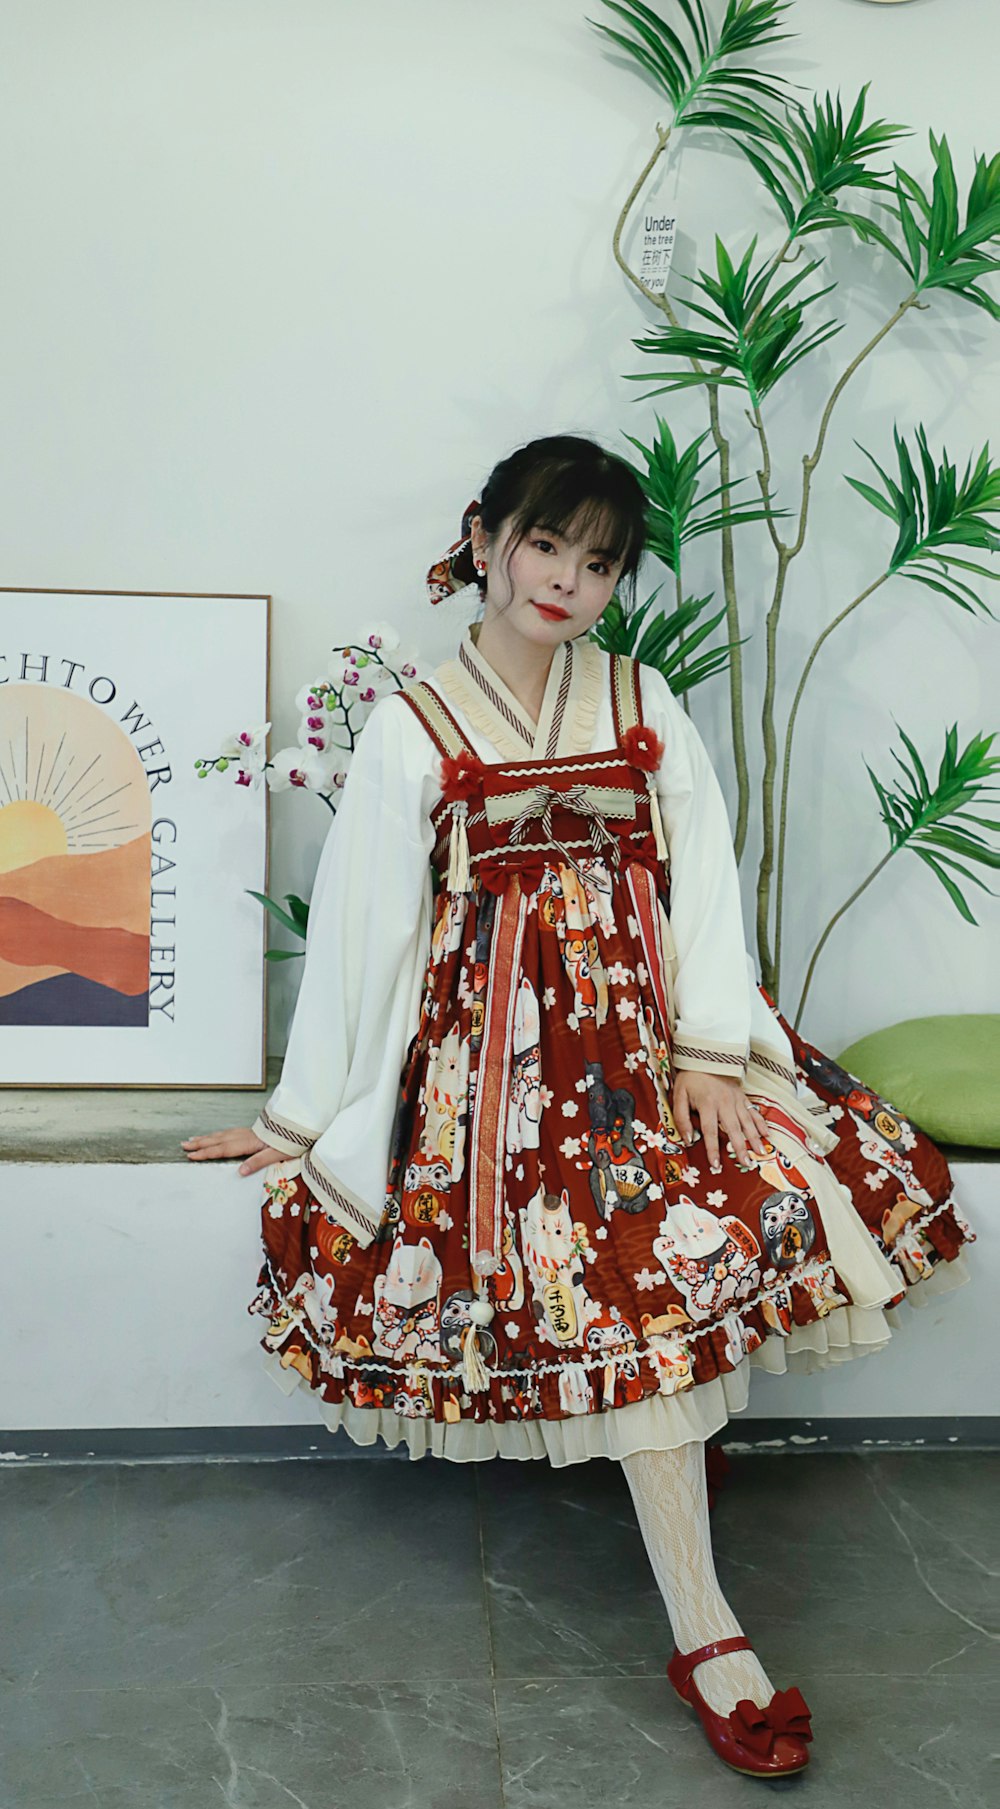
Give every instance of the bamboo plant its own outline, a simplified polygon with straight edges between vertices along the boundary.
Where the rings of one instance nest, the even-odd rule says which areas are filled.
[[[598,0],[619,22],[588,21],[669,102],[669,121],[655,124],[655,142],[620,210],[612,250],[624,275],[660,318],[633,344],[657,366],[626,379],[653,385],[640,399],[697,387],[703,389],[709,426],[691,446],[679,449],[662,419],[649,448],[637,441],[653,530],[649,544],[674,577],[674,613],[630,621],[620,608],[602,621],[603,644],[654,657],[687,707],[689,686],[727,667],[737,792],[736,855],[743,860],[750,821],[752,785],[736,553],[737,530],[764,533],[774,580],[763,620],[765,672],[760,708],[760,815],[762,847],[755,890],[759,976],[779,1004],[792,744],[804,692],[822,647],[847,617],[897,576],[919,584],[950,606],[992,618],[980,589],[999,575],[988,561],[1000,546],[1000,471],[986,445],[960,477],[945,448],[933,453],[921,423],[902,433],[893,425],[897,475],[892,477],[864,446],[881,486],[847,476],[858,498],[895,527],[895,544],[882,555],[871,536],[873,575],[823,629],[792,688],[792,702],[779,721],[779,630],[792,566],[806,545],[813,489],[833,415],[853,376],[912,311],[939,310],[945,327],[963,304],[1000,320],[1000,306],[982,284],[1000,265],[1000,157],[976,157],[964,209],[946,136],[929,133],[930,189],[892,155],[906,127],[867,117],[868,83],[846,111],[838,94],[796,99],[785,76],[762,68],[763,54],[795,34],[784,30],[794,0],[661,0],[660,11],[634,0]],[[683,321],[673,295],[652,290],[628,264],[621,243],[631,211],[666,150],[690,131],[719,135],[747,159],[777,216],[773,249],[758,252],[758,233],[739,257],[716,236],[713,269],[688,277]],[[1000,823],[968,808],[994,809],[992,736],[974,735],[959,756],[953,725],[935,785],[930,784],[911,740],[899,731],[911,759],[909,792],[890,792],[868,768],[890,836],[890,851],[830,920],[812,953],[799,1006],[800,1017],[818,958],[836,923],[895,853],[908,846],[918,853],[966,920],[976,922],[958,879],[982,885],[972,868],[1000,866],[994,841]],[[782,508],[773,483],[771,428],[788,378],[849,325],[832,311],[836,282],[824,282],[821,236],[840,229],[855,239],[871,264],[888,256],[903,276],[899,302],[838,373],[802,457],[799,492]],[[713,598],[684,598],[682,561],[691,539],[716,535],[724,607],[694,632],[697,663],[687,669],[688,631]],[[750,458],[760,499],[752,508],[735,500],[738,459]],[[721,649],[702,645],[724,619],[727,642]],[[714,486],[701,492],[702,471],[714,462]]]

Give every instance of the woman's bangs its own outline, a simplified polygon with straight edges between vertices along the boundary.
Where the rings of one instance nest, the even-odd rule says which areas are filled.
[[[520,516],[526,532],[532,528],[546,528],[563,538],[584,546],[613,563],[630,557],[634,549],[635,526],[633,515],[614,496],[590,493],[580,496],[580,473],[572,472],[540,486]]]

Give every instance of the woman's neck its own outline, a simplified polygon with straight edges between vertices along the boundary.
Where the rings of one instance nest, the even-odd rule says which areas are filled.
[[[495,620],[485,619],[472,625],[472,637],[477,650],[503,681],[537,726],[555,648],[534,645],[523,638],[506,631]]]

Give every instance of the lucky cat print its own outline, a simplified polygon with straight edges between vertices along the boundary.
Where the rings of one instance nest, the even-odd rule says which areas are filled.
[[[748,963],[726,807],[698,734],[659,674],[583,641],[556,649],[537,725],[478,653],[474,624],[455,659],[374,709],[361,740],[314,888],[310,946],[282,1080],[253,1129],[288,1157],[266,1173],[260,1288],[249,1310],[264,1315],[267,1363],[281,1386],[308,1385],[330,1429],[459,1461],[546,1457],[556,1465],[706,1438],[746,1403],[750,1370],[833,1364],[886,1343],[891,1313],[910,1292],[946,1286],[971,1235],[954,1200],[945,1158],[919,1129],[795,1033],[762,993]],[[685,1146],[671,1111],[673,1080],[683,1070],[738,1077],[768,1126],[764,1150],[738,1156],[725,1139],[713,1174],[701,1138]]]

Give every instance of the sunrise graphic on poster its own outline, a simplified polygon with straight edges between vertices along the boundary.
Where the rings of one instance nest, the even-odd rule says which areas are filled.
[[[77,1026],[146,1026],[149,1021],[150,882],[152,810],[147,773],[127,733],[92,700],[49,685],[11,683],[0,688],[0,1025]]]

